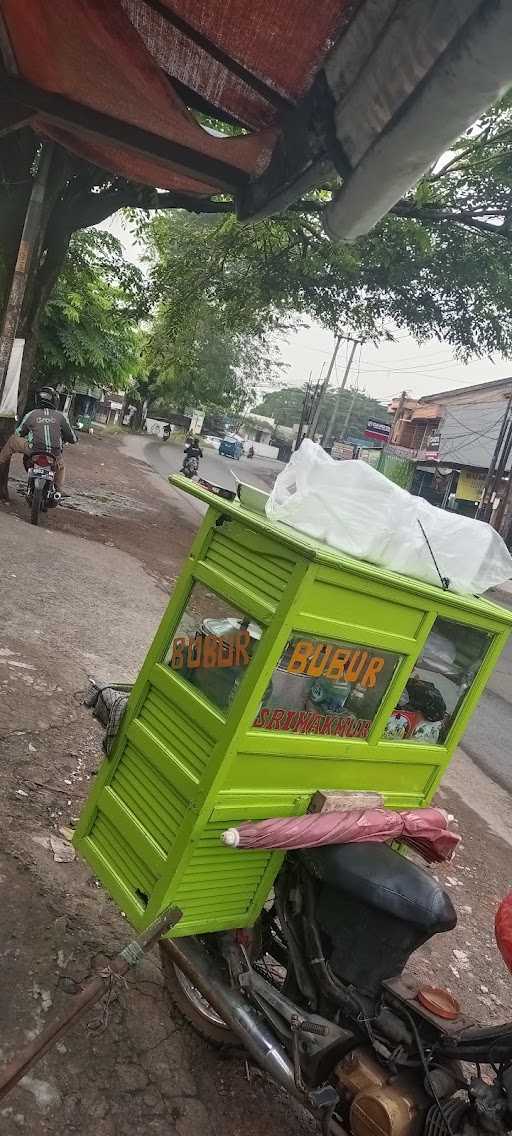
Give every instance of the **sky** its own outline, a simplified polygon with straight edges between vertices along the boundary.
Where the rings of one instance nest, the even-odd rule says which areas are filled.
[[[385,404],[404,390],[415,397],[508,377],[512,372],[512,363],[499,356],[472,360],[467,364],[460,363],[447,343],[433,339],[418,345],[414,339],[402,331],[397,331],[395,343],[385,342],[378,346],[366,344],[356,350],[347,385],[357,387]],[[316,323],[283,337],[275,337],[275,346],[285,366],[282,370],[278,386],[302,386],[311,375],[314,380],[320,375],[322,367],[327,368],[334,346],[334,336]],[[140,264],[141,251],[121,217],[117,214],[102,225],[121,240],[127,258]],[[331,380],[331,387],[336,388],[341,382],[350,345],[342,342]],[[268,388],[262,387],[259,397]]]
[[[512,363],[499,356],[492,358],[474,359],[464,366],[455,358],[449,345],[435,339],[427,341],[419,346],[413,338],[399,331],[393,343],[386,342],[378,346],[367,344],[357,348],[348,381],[349,386],[358,385],[359,389],[385,403],[404,390],[416,397],[507,377],[512,373]],[[287,341],[278,341],[283,359],[287,364],[283,385],[299,386],[306,382],[311,372],[314,379],[318,376],[323,365],[327,368],[334,346],[334,336],[317,324],[288,337]],[[342,343],[337,358],[335,371],[331,380],[334,387],[340,384],[344,373],[349,344]]]

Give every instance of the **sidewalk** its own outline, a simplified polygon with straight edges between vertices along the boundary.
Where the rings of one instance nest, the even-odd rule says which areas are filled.
[[[123,681],[135,676],[166,604],[168,591],[193,537],[193,519],[175,508],[176,497],[141,465],[126,458],[112,439],[94,440],[70,454],[67,492],[86,489],[108,500],[115,494],[132,498],[135,504],[107,517],[58,508],[49,517],[47,526],[32,528],[22,498],[0,509],[0,534],[3,573],[0,600],[0,874],[3,902],[0,954],[2,962],[0,1059],[5,1062],[76,990],[78,983],[128,940],[130,928],[82,862],[56,863],[48,839],[78,814],[100,759],[101,730],[80,703],[89,675]],[[73,1136],[132,1136],[141,1131],[147,1136],[256,1136],[279,1131],[280,1136],[307,1136],[312,1126],[278,1090],[268,1088],[256,1074],[248,1083],[244,1061],[228,1061],[201,1042],[181,1020],[172,1019],[164,992],[156,954],[131,981],[112,1010],[106,1030],[94,1032],[81,1022],[0,1106],[1,1136]],[[136,556],[123,551],[130,544]]]
[[[129,680],[138,669],[165,604],[168,591],[191,542],[195,517],[177,510],[178,498],[141,463],[128,460],[113,439],[95,437],[68,457],[68,490],[89,489],[107,505],[115,494],[133,503],[105,517],[75,509],[53,511],[46,529],[29,526],[22,498],[0,511],[3,577],[0,601],[0,744],[0,872],[4,905],[0,943],[2,964],[0,1057],[4,1061],[76,990],[76,984],[127,939],[127,924],[82,862],[55,863],[48,837],[77,815],[99,761],[101,731],[79,702],[88,675]],[[155,960],[147,962],[112,1009],[107,1029],[94,1032],[80,1023],[0,1107],[1,1136],[92,1136],[198,1136],[312,1135],[313,1125],[284,1094],[254,1073],[248,1082],[244,1060],[221,1058],[169,1012]],[[458,817],[465,843],[453,864],[434,869],[459,910],[459,925],[452,934],[436,938],[413,960],[412,969],[426,981],[451,987],[468,1012],[483,1022],[504,1020],[509,1014],[512,983],[493,942],[494,910],[511,883],[511,800],[459,753],[440,795],[441,804]]]

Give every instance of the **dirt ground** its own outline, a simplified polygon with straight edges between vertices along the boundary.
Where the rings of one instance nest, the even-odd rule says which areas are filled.
[[[166,582],[174,582],[175,566],[179,567],[189,547],[193,529],[178,493],[171,490],[166,494],[144,463],[128,457],[118,435],[109,435],[99,431],[92,435],[81,434],[78,446],[65,448],[66,472],[62,507],[53,510],[40,522],[52,531],[72,534],[137,556],[148,572]],[[21,459],[15,457],[11,464],[10,505],[5,507],[10,513],[27,520],[28,509],[20,490],[26,485]]]
[[[87,975],[103,965],[131,935],[125,921],[82,862],[56,863],[49,839],[75,820],[99,762],[101,731],[80,702],[89,675],[128,681],[138,670],[198,521],[141,463],[128,458],[119,439],[95,435],[67,455],[69,504],[80,506],[52,511],[44,528],[31,528],[21,496],[0,509],[0,541],[3,585],[0,600],[0,876],[2,891],[0,1019],[0,1060],[5,1061],[63,1005]],[[169,1011],[156,954],[116,994],[106,1016],[95,1010],[54,1049],[0,1106],[1,1134],[126,1136],[143,1131],[153,1136],[240,1136],[279,1132],[281,1136],[305,1136],[313,1127],[294,1104],[237,1058],[221,1058]],[[422,980],[448,986],[459,997],[467,1014],[482,1022],[505,1020],[510,1014],[512,982],[494,944],[493,923],[498,900],[511,888],[510,799],[459,754],[439,799],[458,819],[464,842],[453,863],[434,870],[458,908],[457,930],[428,944],[413,960],[412,969]]]

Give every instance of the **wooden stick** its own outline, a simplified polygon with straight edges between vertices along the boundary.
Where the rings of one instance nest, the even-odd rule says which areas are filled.
[[[178,908],[170,908],[153,923],[147,929],[138,939],[129,943],[101,974],[90,980],[87,984],[71,1001],[65,1012],[48,1024],[38,1036],[21,1050],[0,1072],[0,1100],[4,1098],[11,1090],[41,1058],[74,1024],[89,1006],[95,1003],[106,993],[114,976],[123,976],[129,969],[140,961],[144,953],[168,931],[180,921],[182,913]]]

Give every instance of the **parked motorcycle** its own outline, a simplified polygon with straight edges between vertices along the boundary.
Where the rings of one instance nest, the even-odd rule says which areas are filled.
[[[183,464],[183,472],[185,476],[191,479],[197,475],[199,467],[199,462],[196,457],[190,456],[192,457],[186,457]]]
[[[24,463],[28,476],[26,491],[26,498],[31,510],[31,523],[37,526],[41,514],[46,512],[49,507],[56,506],[61,499],[61,493],[54,488],[55,468],[55,459],[52,454],[46,453],[33,454],[24,458]]]
[[[253,929],[162,942],[161,952],[168,993],[190,1023],[208,1040],[222,1046],[243,1045],[249,1055],[315,1115],[324,1133],[353,1136],[465,1136],[512,1131],[512,1023],[477,1028],[466,1019],[453,995],[435,986],[420,986],[402,972],[411,954],[436,934],[453,930],[457,916],[448,895],[428,872],[382,843],[330,845],[288,854],[276,881],[273,895]],[[511,962],[497,932],[498,942],[508,966]],[[492,1076],[481,1076],[481,1065],[492,1067]],[[512,904],[508,896],[500,910]]]

